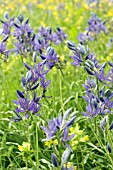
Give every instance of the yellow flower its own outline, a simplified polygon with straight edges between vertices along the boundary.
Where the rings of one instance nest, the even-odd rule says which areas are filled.
[[[53,143],[56,147],[58,144],[58,140],[56,138],[53,142]]]
[[[24,150],[23,147],[24,146],[18,145],[18,150],[22,152]]]
[[[72,166],[72,162],[68,162],[67,167],[68,168],[70,168]]]
[[[72,162],[68,162],[67,164],[67,168],[71,168],[73,164]],[[66,168],[66,164],[64,164],[64,168]],[[74,166],[74,170],[76,170],[76,166]]]
[[[89,140],[89,136],[87,134],[85,137],[84,135],[84,140],[87,141]]]
[[[18,150],[22,152],[25,151],[23,152],[28,152],[30,149],[30,143],[26,142],[23,142],[21,147],[21,145],[18,145]]]
[[[74,170],[77,170],[77,168],[78,167],[74,166]]]
[[[53,141],[51,140],[49,140],[45,142],[45,146],[50,147],[51,147],[51,146],[53,143]]]
[[[77,140],[73,141],[75,140],[72,141],[72,146],[78,145],[79,142]]]
[[[46,9],[45,8],[44,4],[38,4],[38,8],[42,9]]]
[[[107,15],[109,16],[113,16],[113,11],[108,11]]]
[[[74,130],[74,129],[72,126],[70,129],[69,129],[72,134]]]
[[[64,59],[64,56],[62,56],[64,55],[60,56],[60,59],[63,63]]]
[[[84,10],[85,9],[89,9],[88,5],[85,3],[83,5]]]
[[[66,17],[64,21],[66,22],[70,22],[70,20],[67,16],[67,19]]]
[[[58,16],[58,12],[54,11],[53,14],[54,16]]]
[[[40,25],[43,25],[41,26],[46,27],[46,24],[42,21],[41,20]]]
[[[72,135],[73,133],[77,135],[82,135],[83,133],[83,131],[81,130],[79,130],[79,126],[77,122],[75,127],[72,127],[69,129],[70,133],[68,134]]]
[[[29,151],[30,149],[30,143],[26,142],[22,142],[24,143],[22,144],[25,151]]]
[[[89,136],[87,135],[84,136],[84,137],[80,139],[80,142],[85,142],[89,140]]]

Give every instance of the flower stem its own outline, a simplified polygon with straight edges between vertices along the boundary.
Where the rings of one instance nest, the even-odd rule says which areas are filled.
[[[39,163],[38,150],[38,130],[37,121],[36,123],[36,166],[38,170],[39,168]]]
[[[64,109],[63,100],[62,87],[62,75],[60,75],[60,95],[61,99],[62,111],[64,115]],[[60,72],[60,74],[61,74],[61,73]]]

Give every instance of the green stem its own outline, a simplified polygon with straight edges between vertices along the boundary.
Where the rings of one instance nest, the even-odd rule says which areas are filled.
[[[54,111],[56,110],[55,101],[55,97],[54,84],[54,77],[52,75],[53,80],[52,81],[52,93],[53,105]],[[57,115],[52,115],[55,116]],[[54,114],[55,114],[56,113],[54,113]]]
[[[39,168],[39,162],[38,149],[38,130],[37,121],[36,123],[36,166],[38,170]]]
[[[84,170],[84,160],[82,148],[80,147],[82,158],[82,170]]]
[[[76,156],[77,168],[79,169],[78,157],[77,152],[76,150]]]
[[[61,102],[62,108],[61,106],[62,109],[63,114],[64,113],[64,109],[63,100],[62,87],[62,75],[60,75],[60,92]]]
[[[29,123],[29,119],[28,121],[27,127],[28,131],[26,132],[28,132],[27,137],[28,135],[28,141],[30,144],[30,132]]]
[[[28,170],[28,161],[26,157],[26,170]]]

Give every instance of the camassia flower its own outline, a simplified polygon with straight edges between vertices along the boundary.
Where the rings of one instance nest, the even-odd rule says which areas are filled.
[[[5,20],[0,20],[2,24],[2,28],[0,31],[0,36],[1,34],[4,38],[4,41],[0,44],[1,48],[0,49],[2,51],[2,55],[4,51],[5,56],[8,56],[11,51],[16,54],[20,54],[21,56],[26,58],[26,57],[30,56],[35,52],[39,54],[43,52],[44,55],[46,51],[47,53],[46,57],[47,57],[51,58],[49,63],[49,58],[47,63],[49,68],[51,68],[55,65],[53,61],[54,59],[55,63],[58,59],[57,55],[54,50],[54,54],[50,56],[47,49],[54,43],[55,45],[59,45],[59,44],[64,42],[67,37],[67,36],[63,30],[59,27],[54,31],[49,27],[45,28],[41,26],[37,33],[35,32],[33,28],[30,26],[29,19],[28,19],[24,21],[24,17],[20,14],[16,19],[14,17],[10,18],[8,13],[6,12],[5,11],[4,16]],[[6,47],[6,40],[9,38],[9,36],[12,43],[12,46],[10,50],[7,50]],[[5,51],[4,49],[5,47]]]
[[[107,31],[105,24],[107,22],[104,21],[103,23],[102,21],[96,14],[92,13],[91,16],[91,17],[88,21],[88,27],[86,29],[85,33],[79,33],[79,34],[78,38],[79,42],[84,43],[85,42],[94,40],[97,36],[98,35],[103,31],[105,34]]]
[[[85,99],[87,103],[86,110],[86,112],[83,112],[83,114],[84,116],[93,117],[97,116],[98,114],[103,115],[107,113],[111,113],[111,109],[113,108],[113,92],[109,89],[105,90],[105,86],[104,85],[101,89],[97,89],[96,81],[93,87],[91,84],[91,80],[88,78],[87,84],[83,85],[85,87],[86,91],[86,96],[83,96],[83,99]]]
[[[63,42],[65,42],[63,41],[67,39],[67,34],[65,34],[65,32],[61,29],[63,28],[57,27],[57,30],[55,32],[54,34],[53,32],[52,39],[55,44],[59,44]]]
[[[43,61],[42,64],[46,64],[46,65],[50,71],[50,69],[51,69],[56,65],[58,65],[56,64],[60,61],[59,60],[58,56],[53,47],[48,47],[46,50],[46,54],[43,54],[43,52],[40,56]]]
[[[35,34],[34,43],[33,41],[34,46],[34,50],[37,51],[39,51],[41,49],[43,50],[44,49],[46,50],[50,45],[51,47],[52,42],[53,43],[57,45],[59,45],[59,44],[64,42],[67,37],[67,36],[63,30],[61,30],[63,29],[58,27],[57,30],[56,29],[53,33],[52,28],[48,27],[46,28],[45,29],[42,25],[38,31],[39,32]]]
[[[24,23],[18,22],[20,23],[14,23],[14,30],[13,35],[15,38],[14,42],[13,40],[14,43],[13,43],[16,48],[15,51],[15,53],[23,55],[25,57],[27,57],[28,54],[32,52],[33,46],[34,35],[33,30],[30,26],[29,23],[29,19],[27,19]]]
[[[2,35],[6,36],[11,34],[11,30],[14,25],[14,17],[10,18],[9,17],[7,12],[7,17],[5,12],[4,15],[5,21],[1,20],[0,20],[2,24],[3,28]]]
[[[35,114],[38,115],[37,113],[40,109],[41,106],[39,104],[39,98],[37,102],[37,98],[36,100],[34,96],[33,100],[30,101],[27,96],[26,98],[24,94],[25,93],[23,93],[18,90],[17,89],[17,94],[18,100],[13,100],[13,101],[18,107],[17,106],[16,111],[19,115],[21,113],[25,113],[25,117],[28,118],[29,116],[29,114],[30,112],[35,115]]]
[[[65,144],[75,136],[75,134],[71,134],[69,137],[68,132],[68,128],[71,127],[71,126],[73,123],[76,117],[75,114],[75,112],[74,112],[71,114],[70,114],[69,118],[68,116],[72,109],[70,109],[72,108],[68,109],[65,113],[63,117],[61,113],[58,117],[59,118],[53,118],[53,119],[48,121],[48,127],[44,126],[41,126],[41,128],[44,132],[46,134],[46,138],[41,141],[47,141],[53,139],[57,139],[57,134],[60,134],[58,135],[61,141]]]
[[[72,65],[76,66],[80,67],[82,64],[83,62],[84,64],[84,60],[85,56],[89,55],[88,54],[88,50],[86,49],[85,48],[82,44],[80,44],[76,45],[74,42],[70,40],[70,41],[67,42],[68,49],[69,48],[72,52],[73,54],[74,55],[70,57],[75,61],[70,64],[74,64]]]

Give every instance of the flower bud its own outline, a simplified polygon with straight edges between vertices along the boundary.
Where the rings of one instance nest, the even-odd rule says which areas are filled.
[[[109,128],[109,130],[112,130],[113,128],[113,120]]]
[[[29,82],[32,78],[33,75],[31,71],[28,71],[26,74],[26,80]]]
[[[58,167],[58,165],[56,157],[54,153],[52,153],[51,158],[54,166],[57,167]]]
[[[66,149],[63,153],[62,158],[62,164],[67,163],[70,155],[71,151],[70,149]]]
[[[26,78],[25,80],[24,76],[22,76],[22,87],[24,88],[26,84]]]
[[[22,98],[24,98],[24,94],[18,90],[17,89],[17,94]]]
[[[36,56],[37,56],[35,51],[34,53],[33,51],[33,61],[36,62]]]
[[[93,71],[92,73],[85,65],[85,68],[88,74],[90,75],[94,75]]]
[[[112,152],[110,144],[108,142],[107,147],[107,148],[110,154]]]
[[[7,19],[9,18],[9,15],[7,11],[4,13],[4,18]]]
[[[47,48],[47,52],[49,55],[53,55],[54,53],[54,48],[50,47]]]
[[[74,42],[70,40],[71,41],[67,41],[67,45],[70,50],[76,51],[76,46]]]
[[[21,13],[18,17],[18,19],[22,24],[24,17],[23,19],[23,15]]]

